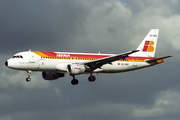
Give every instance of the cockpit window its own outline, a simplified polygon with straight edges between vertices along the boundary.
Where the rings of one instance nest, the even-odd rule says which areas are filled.
[[[11,58],[23,58],[23,56],[21,55],[16,55]]]

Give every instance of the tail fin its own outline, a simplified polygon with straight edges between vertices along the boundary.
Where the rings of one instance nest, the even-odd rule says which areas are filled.
[[[155,55],[156,48],[157,42],[158,37],[159,29],[151,29],[147,35],[143,40],[136,50],[138,50],[140,51],[131,55],[134,56],[139,56],[150,57],[154,57]]]

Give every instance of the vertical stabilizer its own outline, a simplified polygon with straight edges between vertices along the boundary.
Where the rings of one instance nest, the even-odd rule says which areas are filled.
[[[155,55],[156,48],[157,42],[158,37],[159,29],[151,29],[149,33],[147,35],[143,40],[136,50],[138,50],[140,51],[131,55],[133,56],[139,56],[150,57],[154,57]]]

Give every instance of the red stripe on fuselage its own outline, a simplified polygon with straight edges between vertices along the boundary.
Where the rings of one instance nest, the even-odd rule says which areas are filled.
[[[42,53],[50,57],[64,57],[68,58],[66,57],[77,58],[90,58],[99,59],[112,56],[113,55],[99,54],[87,54],[79,53],[81,54],[75,53],[76,54],[69,53],[65,53],[51,52],[45,52],[39,51]],[[139,61],[137,60],[142,60],[140,61],[148,59],[150,59],[148,60],[155,59],[154,57],[133,57],[130,56],[125,58],[127,60],[134,60],[132,61],[136,60]]]
[[[98,55],[94,54],[77,54],[67,53],[63,53],[49,52],[40,52],[48,56],[49,57],[70,57],[83,58],[94,58],[98,59],[111,56],[112,55],[100,55],[96,54]]]

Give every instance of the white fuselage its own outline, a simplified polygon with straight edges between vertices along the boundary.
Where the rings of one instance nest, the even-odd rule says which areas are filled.
[[[93,58],[88,58],[90,59],[84,58],[77,58],[77,56],[73,58],[74,57],[68,57],[69,54],[74,55],[72,54],[84,55],[84,53],[63,53],[59,52],[58,55],[62,55],[63,56],[49,57],[43,57],[33,52],[21,52],[14,55],[15,57],[9,59],[6,64],[8,64],[7,66],[10,68],[18,70],[22,70],[41,71],[53,71],[61,73],[67,73],[67,66],[68,64],[77,63],[81,63],[89,61],[94,60]],[[146,60],[144,57],[143,60],[139,61],[139,57],[131,57],[131,60],[121,60],[115,61],[110,64],[106,64],[104,65],[100,68],[98,68],[92,72],[105,73],[112,73],[123,72],[137,69],[150,66],[153,65],[143,61]],[[86,52],[86,56],[87,55],[95,56],[94,55],[101,57],[99,58],[106,56],[112,56],[112,54],[87,54]],[[147,59],[151,59],[152,58],[147,58]]]

